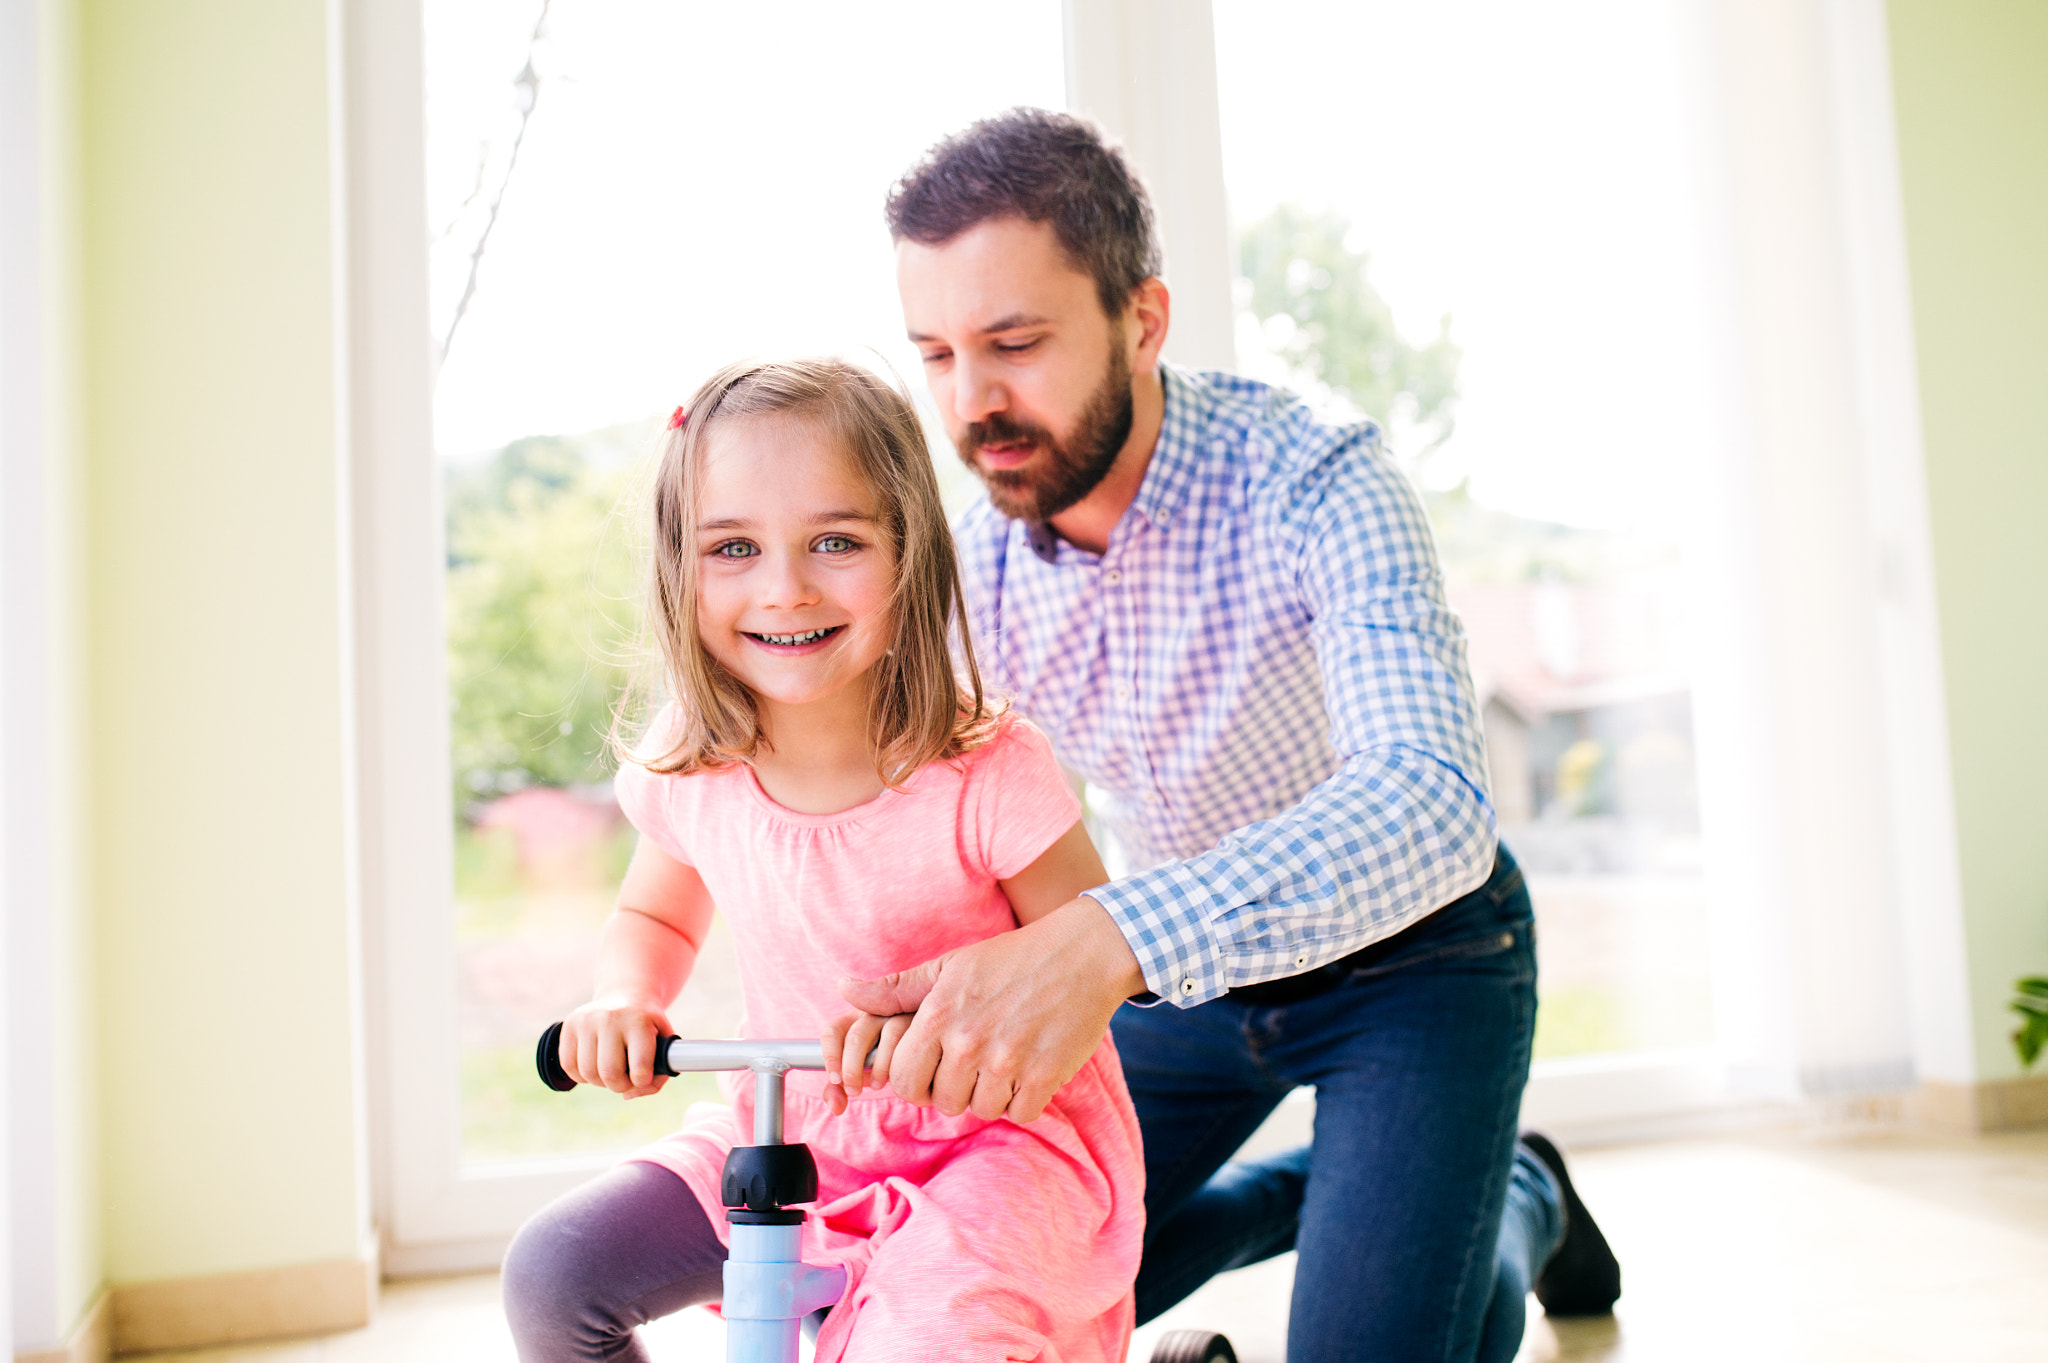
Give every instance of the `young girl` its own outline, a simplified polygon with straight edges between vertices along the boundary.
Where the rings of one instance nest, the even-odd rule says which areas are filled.
[[[730,366],[676,412],[658,476],[649,603],[670,703],[616,777],[620,805],[642,836],[601,941],[594,999],[566,1020],[560,1058],[571,1076],[634,1097],[659,1090],[653,1051],[717,906],[739,946],[747,1036],[823,1036],[857,1056],[879,1031],[883,1053],[866,1085],[850,1064],[837,1084],[812,1071],[787,1076],[786,1138],[811,1146],[821,1191],[805,1229],[805,1258],[848,1267],[850,1285],[817,1336],[816,1360],[1121,1360],[1128,1342],[1142,1229],[1143,1165],[1136,1119],[1109,1040],[1032,1123],[947,1116],[886,1091],[886,1055],[908,1020],[851,1017],[837,990],[843,978],[877,978],[1037,918],[1107,879],[1045,738],[1025,722],[988,706],[959,624],[958,575],[923,434],[907,399],[868,372],[836,361]],[[650,1318],[719,1298],[727,1232],[719,1186],[726,1151],[752,1139],[751,1086],[727,1078],[732,1107],[693,1107],[683,1129],[545,1209],[522,1229],[507,1256],[503,1291],[522,1360],[641,1359],[632,1328]]]

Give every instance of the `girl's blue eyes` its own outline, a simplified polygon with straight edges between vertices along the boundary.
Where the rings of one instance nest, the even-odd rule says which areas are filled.
[[[732,561],[738,561],[757,556],[761,553],[758,546],[742,539],[717,544],[711,551],[712,556]],[[813,548],[827,554],[843,554],[859,549],[859,543],[849,536],[838,534],[830,534],[821,538]]]

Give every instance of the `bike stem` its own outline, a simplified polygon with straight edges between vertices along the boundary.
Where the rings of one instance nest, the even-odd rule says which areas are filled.
[[[796,1363],[802,1319],[814,1310],[839,1302],[848,1281],[844,1267],[818,1268],[801,1261],[801,1233],[806,1214],[786,1204],[816,1199],[816,1166],[806,1145],[784,1143],[784,1077],[790,1066],[775,1057],[758,1057],[748,1065],[754,1076],[754,1146],[733,1148],[727,1157],[722,1191],[730,1227],[730,1254],[725,1267],[721,1311],[728,1324],[727,1363]]]
[[[689,1041],[666,1036],[660,1040],[655,1067],[660,1074],[745,1068],[754,1074],[753,1145],[732,1147],[724,1164],[721,1193],[731,1231],[720,1310],[727,1324],[727,1363],[797,1363],[802,1320],[813,1311],[838,1303],[849,1278],[844,1267],[817,1267],[801,1262],[801,1242],[806,1213],[792,1205],[817,1199],[817,1166],[807,1146],[784,1142],[785,1075],[792,1069],[823,1069],[822,1047],[818,1041],[788,1040]],[[576,1087],[559,1062],[560,1022],[541,1036],[535,1058],[542,1081],[561,1092]]]

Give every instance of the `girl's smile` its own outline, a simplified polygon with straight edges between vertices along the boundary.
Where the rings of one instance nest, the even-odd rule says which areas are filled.
[[[770,635],[749,632],[748,637],[763,647],[782,654],[795,654],[818,647],[845,628],[844,626],[833,626],[796,633]]]

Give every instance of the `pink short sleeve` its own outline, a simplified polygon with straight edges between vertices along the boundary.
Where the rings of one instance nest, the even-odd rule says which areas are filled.
[[[1015,876],[1031,865],[1080,819],[1081,809],[1044,735],[1021,716],[1005,716],[995,738],[977,755],[970,777],[974,844],[980,850],[989,873],[998,881]]]
[[[623,763],[614,777],[614,795],[624,815],[638,832],[675,860],[693,866],[695,861],[682,841],[682,822],[677,815],[674,798],[679,777],[654,774],[636,763]],[[636,751],[660,753],[666,746],[665,736],[672,733],[678,720],[672,706],[659,711]]]
[[[670,797],[673,784],[680,778],[655,774],[636,764],[628,763],[621,766],[614,778],[614,794],[622,812],[635,829],[673,859],[686,864],[694,864],[694,860],[680,841],[678,822],[673,814]]]

